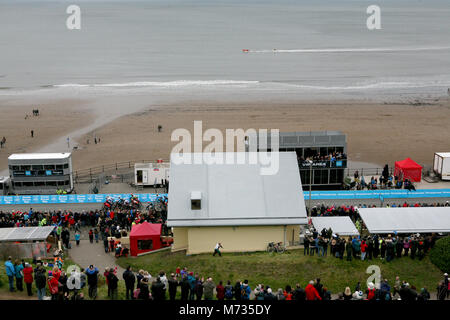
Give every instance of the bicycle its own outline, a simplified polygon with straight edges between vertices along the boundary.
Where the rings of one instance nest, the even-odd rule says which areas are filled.
[[[286,247],[281,243],[283,242],[273,243],[275,242],[270,242],[267,247],[267,252],[270,253],[275,252],[280,253],[284,253],[286,251]]]

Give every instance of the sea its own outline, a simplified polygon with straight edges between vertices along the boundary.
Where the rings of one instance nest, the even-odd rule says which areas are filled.
[[[291,98],[335,98],[376,99],[447,96],[450,85],[450,0],[444,0],[219,0],[0,0],[0,96],[77,93],[150,93],[162,97],[166,95],[198,93],[207,96],[265,97],[287,96]],[[70,15],[65,11],[71,4],[80,7],[80,30],[67,29],[66,22]],[[372,4],[380,7],[381,29],[369,30],[366,23],[369,16],[367,10]]]

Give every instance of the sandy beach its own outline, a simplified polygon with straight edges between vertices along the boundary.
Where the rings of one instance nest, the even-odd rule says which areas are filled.
[[[347,134],[349,158],[353,161],[372,163],[381,166],[409,156],[421,164],[431,164],[434,152],[449,150],[450,125],[446,115],[450,114],[450,100],[446,99],[397,104],[357,102],[353,101],[325,102],[247,102],[206,102],[190,101],[173,104],[142,105],[129,108],[130,114],[124,109],[109,120],[92,109],[100,103],[71,99],[73,100],[40,101],[38,105],[42,116],[36,117],[31,116],[32,105],[3,101],[1,109],[4,116],[0,120],[1,135],[7,138],[6,148],[0,150],[0,168],[6,169],[8,155],[17,152],[29,152],[45,149],[44,145],[55,144],[58,139],[63,141],[68,134],[75,132],[81,133],[78,138],[73,138],[71,147],[77,144],[77,150],[73,150],[73,163],[75,169],[83,169],[118,162],[156,159],[161,158],[168,159],[171,150],[176,143],[170,140],[172,131],[178,128],[184,128],[193,132],[193,121],[203,120],[203,132],[210,128],[216,128],[224,132],[225,129],[278,129],[282,131],[299,131],[340,130]],[[100,137],[100,143],[94,144],[94,136]],[[30,137],[30,129],[35,130],[35,138]],[[158,124],[162,126],[162,132],[157,131]],[[25,120],[25,114],[30,115]]]
[[[85,101],[77,99],[68,99],[33,102],[23,99],[17,100],[0,100],[0,139],[6,137],[6,143],[4,148],[0,149],[0,171],[7,169],[7,159],[10,154],[15,153],[20,153],[37,151],[43,146],[50,144],[59,138],[66,139],[68,134],[90,123],[92,119],[90,112],[84,106]],[[39,109],[40,116],[32,116],[32,109]],[[34,138],[31,137],[31,130],[34,130]],[[66,149],[60,152],[66,152]]]

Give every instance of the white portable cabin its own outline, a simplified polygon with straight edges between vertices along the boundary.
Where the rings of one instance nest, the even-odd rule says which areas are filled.
[[[169,181],[170,164],[161,162],[162,163],[135,163],[135,186],[160,186],[164,184],[166,180]]]
[[[433,169],[434,173],[439,176],[442,180],[450,180],[450,152],[440,152],[434,154],[434,158]]]

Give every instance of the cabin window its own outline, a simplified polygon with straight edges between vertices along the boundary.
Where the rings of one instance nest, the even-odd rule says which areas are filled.
[[[191,210],[201,210],[201,200],[199,199],[192,199],[191,202]]]

